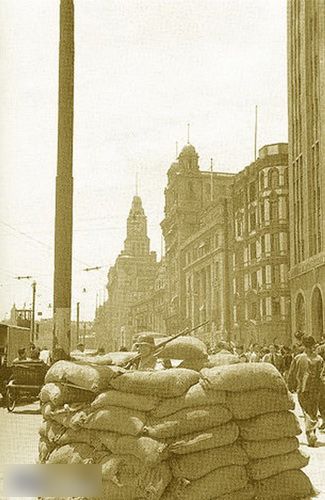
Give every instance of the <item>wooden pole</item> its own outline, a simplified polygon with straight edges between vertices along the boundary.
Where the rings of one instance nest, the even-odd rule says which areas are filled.
[[[54,293],[54,303],[53,318],[54,322],[53,341],[53,347],[60,345],[67,355],[70,351],[71,341],[71,290],[72,268],[72,232],[73,210],[73,178],[72,174],[73,154],[73,109],[74,87],[74,5],[73,0],[60,0],[60,36],[59,59],[59,92],[58,115],[58,140],[57,163],[56,192],[55,233]]]

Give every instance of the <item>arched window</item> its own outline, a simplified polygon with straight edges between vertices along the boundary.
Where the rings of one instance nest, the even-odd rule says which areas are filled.
[[[265,183],[264,179],[265,179],[264,173],[262,170],[260,173],[260,190],[264,190],[264,181]]]

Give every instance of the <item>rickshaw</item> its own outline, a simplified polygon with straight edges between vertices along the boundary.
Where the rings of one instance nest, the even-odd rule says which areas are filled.
[[[17,402],[26,399],[29,401],[37,400],[41,389],[44,384],[45,377],[48,367],[43,361],[35,360],[22,360],[22,361],[13,362],[11,379],[6,387],[6,404],[9,412],[13,411]]]

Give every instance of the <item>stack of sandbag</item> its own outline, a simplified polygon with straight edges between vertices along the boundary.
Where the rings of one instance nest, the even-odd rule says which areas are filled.
[[[111,366],[98,366],[59,362],[50,369],[41,396],[43,403],[42,411],[44,419],[40,432],[40,461],[44,463],[96,463],[102,465],[103,479],[103,499],[114,500],[146,499],[179,500],[209,500],[282,499],[310,497],[314,493],[309,480],[301,470],[308,461],[299,451],[297,437],[301,430],[292,412],[293,405],[281,376],[273,366],[268,364],[242,364],[216,367],[199,372],[183,368],[175,368],[159,371],[127,371]]]
[[[307,476],[300,470],[308,464],[308,459],[299,449],[299,443],[297,437],[301,432],[299,424],[293,412],[294,404],[282,377],[273,365],[264,363],[251,363],[211,368],[202,370],[202,385],[209,391],[214,392],[226,391],[226,404],[239,428],[240,437],[239,442],[248,459],[246,470],[251,483],[254,487],[256,498],[260,500],[283,498],[301,498],[313,496],[313,488]]]
[[[181,396],[164,400],[157,409],[151,412],[151,424],[148,430],[149,434],[166,440],[169,444],[169,463],[173,478],[163,497],[166,500],[177,499],[192,500],[200,498],[204,499],[227,498],[230,494],[242,499],[254,497],[254,492],[249,483],[245,467],[248,462],[247,454],[238,444],[239,428],[226,405],[226,391],[208,391],[199,383],[195,383],[185,394]]]

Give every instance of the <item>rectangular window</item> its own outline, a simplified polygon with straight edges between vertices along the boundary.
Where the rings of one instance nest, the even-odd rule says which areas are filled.
[[[252,231],[256,229],[256,212],[255,207],[250,213],[250,231]]]
[[[279,243],[279,233],[275,233],[271,234],[271,253],[274,254],[278,254],[280,250]]]
[[[256,184],[255,182],[251,182],[249,185],[249,201],[251,202],[255,200],[256,196]]]
[[[261,253],[263,257],[265,254],[265,247],[266,249],[265,240],[265,235],[262,235],[261,238]]]
[[[252,274],[251,272],[251,286],[255,291],[257,288],[257,272],[253,272]]]
[[[277,297],[272,297],[272,316],[277,317],[279,317],[281,312],[280,305],[280,299]]]
[[[250,258],[251,260],[256,259],[256,242],[254,242],[250,244]]]

